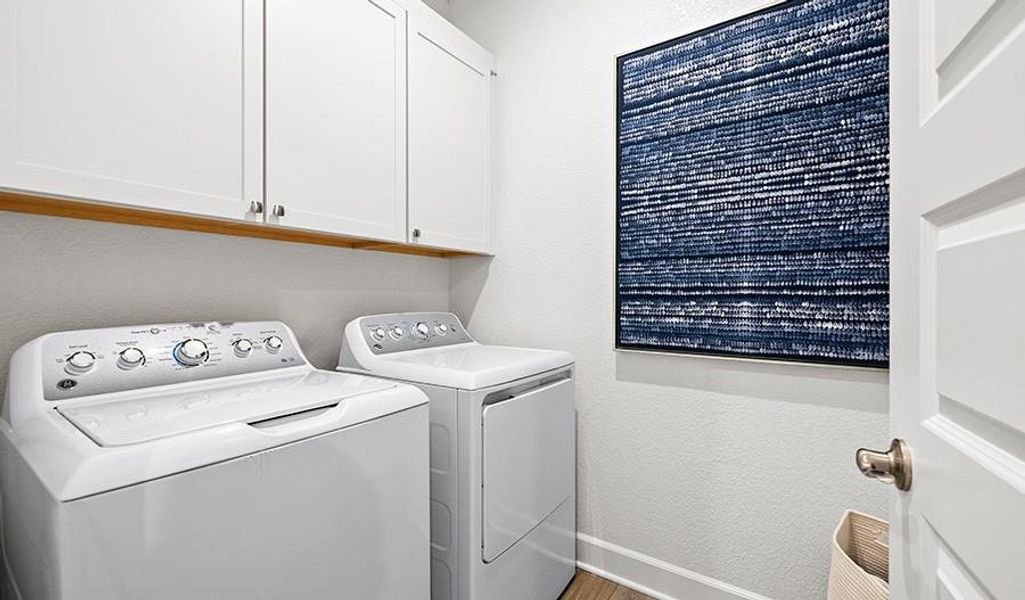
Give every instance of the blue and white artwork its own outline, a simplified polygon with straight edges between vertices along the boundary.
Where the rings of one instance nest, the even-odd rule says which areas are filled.
[[[888,365],[888,0],[795,0],[618,58],[617,120],[617,347],[867,366]]]

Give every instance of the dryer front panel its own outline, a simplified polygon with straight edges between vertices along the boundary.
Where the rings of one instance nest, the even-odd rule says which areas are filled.
[[[482,416],[483,474],[482,520],[483,524],[483,560],[490,563],[537,526],[573,494],[575,482],[575,422],[573,381],[569,378],[562,378],[536,387],[489,395],[493,400],[484,407]]]

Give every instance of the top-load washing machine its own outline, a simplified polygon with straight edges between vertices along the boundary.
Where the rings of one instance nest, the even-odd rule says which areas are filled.
[[[339,369],[415,384],[430,397],[432,600],[556,600],[575,573],[575,421],[572,356],[563,352],[477,344],[453,313],[405,313],[361,317],[345,326]]]
[[[3,539],[10,592],[25,600],[340,599],[425,599],[429,598],[428,399],[414,387],[362,376],[315,370],[304,357],[290,329],[278,322],[153,325],[55,333],[33,340],[13,354],[0,434]]]

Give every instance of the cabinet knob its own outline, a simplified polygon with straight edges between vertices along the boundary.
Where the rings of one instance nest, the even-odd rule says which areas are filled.
[[[264,209],[263,202],[259,201],[252,201],[249,209],[251,213],[258,214],[262,214]]]
[[[421,237],[421,230],[418,228],[414,228],[412,231],[412,235],[415,239]]]
[[[275,204],[272,209],[272,215],[276,217],[285,217],[285,208],[283,205]]]

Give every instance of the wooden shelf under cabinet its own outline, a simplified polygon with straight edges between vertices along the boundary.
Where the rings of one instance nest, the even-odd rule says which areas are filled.
[[[0,210],[14,212],[171,229],[347,248],[388,252],[431,257],[448,258],[478,255],[474,253],[447,250],[414,245],[377,241],[347,236],[291,229],[268,224],[226,220],[112,205],[67,198],[0,190]]]

